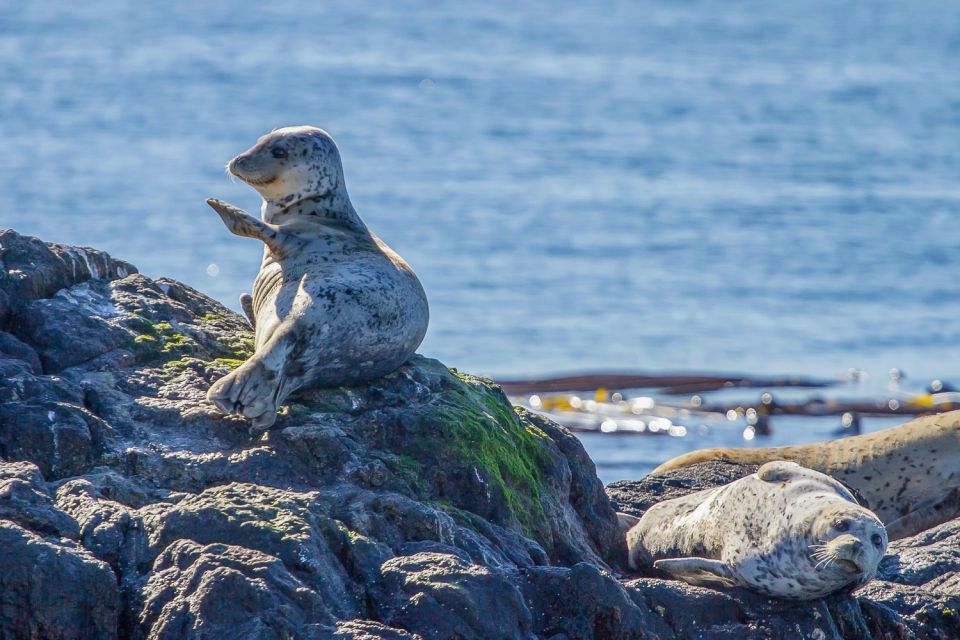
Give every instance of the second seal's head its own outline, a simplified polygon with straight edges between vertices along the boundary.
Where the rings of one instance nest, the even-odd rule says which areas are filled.
[[[278,129],[261,137],[254,146],[232,159],[227,166],[228,171],[257,190],[265,200],[284,203],[291,203],[308,197],[345,195],[342,166],[338,149],[331,136],[321,129],[309,126],[297,126]]]

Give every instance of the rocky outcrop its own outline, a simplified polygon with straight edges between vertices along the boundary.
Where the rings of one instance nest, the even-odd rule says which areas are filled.
[[[741,591],[717,592],[649,576],[622,576],[625,550],[612,505],[577,437],[542,417],[513,408],[497,386],[418,356],[384,379],[363,387],[304,391],[293,397],[270,432],[251,435],[244,420],[221,415],[204,399],[207,387],[250,354],[252,334],[244,319],[180,282],[143,277],[133,267],[94,250],[48,244],[0,230],[0,602],[0,636],[7,638],[349,638],[362,639],[495,638],[841,638],[956,637],[957,531],[949,524],[915,539],[895,543],[878,579],[857,592],[802,605],[775,602]],[[610,487],[610,496],[624,510],[637,513],[664,498],[731,479],[747,470],[716,468]]]

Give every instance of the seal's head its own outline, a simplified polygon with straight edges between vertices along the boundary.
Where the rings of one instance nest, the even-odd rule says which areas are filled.
[[[821,509],[812,522],[810,536],[815,542],[811,547],[811,560],[820,571],[832,572],[847,583],[863,584],[873,578],[887,547],[888,537],[885,527],[873,513],[858,505],[850,503],[838,503]]]
[[[232,159],[227,166],[228,171],[257,190],[265,200],[285,205],[310,197],[328,196],[333,199],[346,198],[341,161],[338,149],[331,136],[321,129],[309,126],[298,126],[279,129],[261,137],[254,146]]]

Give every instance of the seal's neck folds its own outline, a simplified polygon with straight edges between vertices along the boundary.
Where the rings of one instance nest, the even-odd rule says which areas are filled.
[[[290,220],[294,217],[315,218],[318,222],[334,224],[365,232],[367,229],[346,194],[338,192],[333,194],[311,195],[290,202],[287,198],[280,200],[269,200],[265,199],[262,208],[262,219],[266,222],[272,224],[281,224]]]

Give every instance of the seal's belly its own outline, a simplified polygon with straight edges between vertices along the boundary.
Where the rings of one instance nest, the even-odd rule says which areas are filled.
[[[395,369],[414,353],[425,333],[428,321],[428,309],[425,295],[415,275],[383,256],[366,254],[339,260],[314,256],[309,260],[285,260],[283,264],[265,262],[254,284],[254,307],[257,319],[256,344],[258,350],[281,333],[289,350],[285,357],[295,367],[329,384],[377,377]]]

